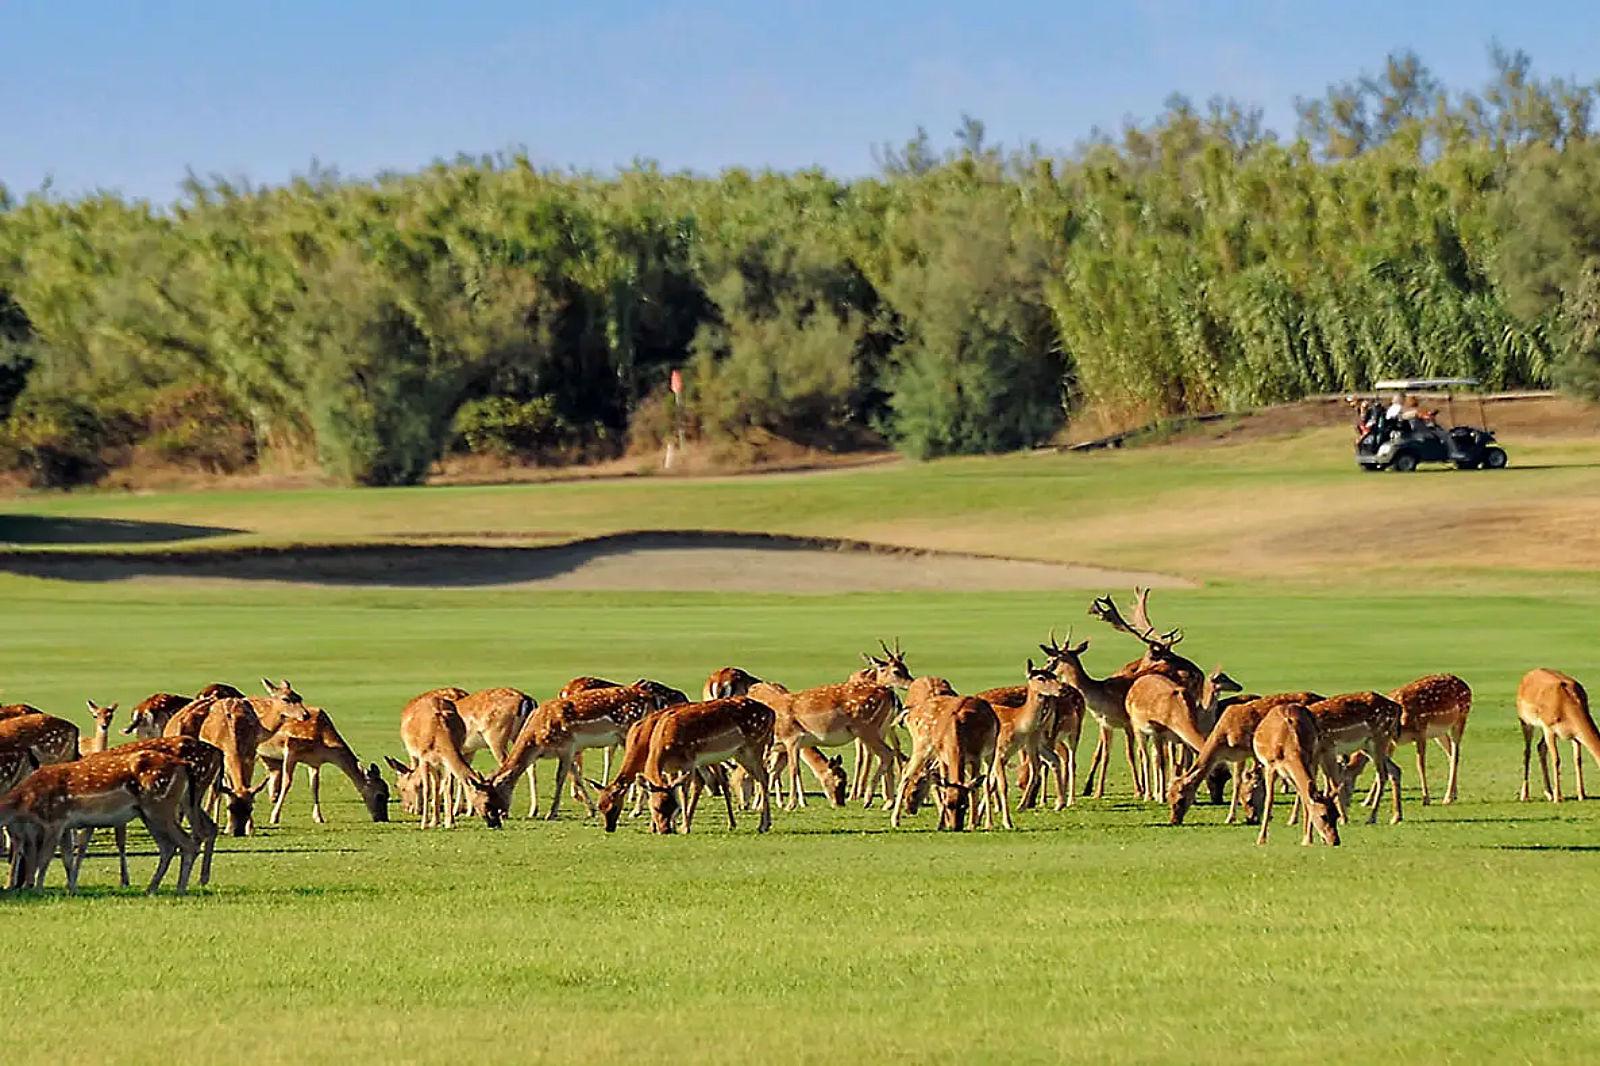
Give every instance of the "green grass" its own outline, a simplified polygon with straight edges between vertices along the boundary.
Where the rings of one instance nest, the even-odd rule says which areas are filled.
[[[1366,1057],[1405,1061],[1579,1059],[1600,1036],[1600,978],[1593,966],[1599,813],[1592,805],[1514,804],[1521,748],[1509,701],[1518,675],[1536,662],[1600,674],[1600,653],[1582,620],[1600,609],[1600,582],[1572,581],[1559,598],[1481,589],[1418,597],[1413,590],[1224,584],[1162,595],[1161,610],[1192,633],[1184,649],[1259,689],[1387,687],[1428,670],[1460,671],[1478,693],[1465,748],[1461,805],[1408,808],[1403,826],[1349,827],[1341,849],[1302,849],[1282,822],[1267,848],[1205,806],[1180,830],[1163,826],[1164,810],[1132,802],[1120,767],[1107,800],[1021,816],[1017,833],[932,834],[926,813],[895,834],[876,810],[778,812],[772,835],[728,831],[708,809],[689,838],[653,838],[634,822],[611,838],[580,818],[424,833],[409,819],[372,826],[342,780],[324,783],[330,824],[310,825],[303,781],[291,797],[285,825],[240,844],[225,838],[213,888],[183,900],[119,892],[104,857],[86,867],[86,896],[0,899],[8,946],[5,1062],[164,1062],[183,1057],[276,1062],[617,1061],[1306,1061]],[[1046,628],[1074,623],[1094,638],[1090,665],[1108,670],[1132,655],[1131,642],[1084,618],[1087,595],[958,595],[789,597],[195,587],[156,583],[84,585],[0,577],[0,694],[74,715],[85,696],[128,703],[153,690],[283,673],[331,712],[362,757],[398,752],[397,713],[406,696],[434,684],[518,684],[543,697],[571,674],[654,675],[689,689],[725,661],[799,684],[837,677],[877,636],[901,635],[915,670],[944,673],[967,690],[1011,679]],[[1400,758],[1414,800],[1410,752]]]

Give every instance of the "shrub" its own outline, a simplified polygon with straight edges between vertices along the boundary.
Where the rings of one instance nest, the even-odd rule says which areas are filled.
[[[256,462],[257,440],[248,416],[231,398],[210,386],[201,384],[169,388],[156,393],[150,400],[147,421],[147,444],[162,458],[170,462],[197,467],[215,473],[235,473],[251,466]]]
[[[25,472],[30,486],[38,488],[68,488],[97,482],[109,470],[101,452],[108,442],[108,425],[89,403],[70,395],[47,394],[26,394],[15,406],[0,438],[0,457],[8,466]]]

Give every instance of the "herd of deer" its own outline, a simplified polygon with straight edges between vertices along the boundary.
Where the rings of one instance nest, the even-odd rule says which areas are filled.
[[[1292,793],[1303,841],[1338,845],[1360,771],[1371,762],[1376,778],[1364,802],[1374,823],[1387,790],[1396,823],[1403,817],[1396,745],[1414,743],[1422,803],[1430,802],[1425,759],[1428,740],[1439,742],[1450,762],[1443,802],[1457,799],[1461,739],[1471,707],[1471,689],[1453,674],[1430,674],[1390,692],[1253,694],[1219,669],[1207,673],[1176,651],[1182,630],[1158,631],[1148,617],[1148,589],[1139,589],[1130,619],[1107,596],[1095,600],[1089,614],[1142,641],[1145,654],[1107,677],[1090,676],[1081,659],[1090,642],[1049,639],[1041,666],[1028,659],[1022,683],[962,696],[942,677],[913,677],[901,648],[885,644],[844,682],[794,691],[731,666],[711,673],[699,701],[654,680],[621,685],[593,677],[577,677],[543,705],[518,689],[434,689],[411,700],[401,712],[400,734],[408,761],[388,757],[403,808],[429,826],[449,827],[467,810],[499,828],[520,778],[529,779],[531,817],[541,810],[534,766],[542,758],[558,764],[546,818],[556,818],[566,788],[613,832],[630,800],[638,816],[647,798],[655,832],[689,831],[703,792],[723,795],[731,828],[736,807],[759,810],[759,831],[770,829],[774,795],[791,810],[805,805],[802,762],[836,807],[853,798],[870,807],[881,798],[893,827],[933,797],[942,829],[1013,827],[1009,767],[1016,762],[1019,807],[1071,805],[1079,791],[1076,750],[1086,716],[1099,734],[1081,792],[1103,797],[1119,732],[1135,796],[1169,804],[1171,823],[1180,825],[1203,784],[1216,804],[1232,782],[1227,821],[1257,824],[1264,844],[1279,783]],[[138,739],[112,747],[109,734],[117,705],[89,704],[95,732],[81,739],[77,725],[22,703],[0,707],[0,824],[10,856],[8,889],[38,887],[59,853],[72,892],[94,828],[114,829],[124,887],[128,884],[125,827],[137,817],[159,849],[151,893],[179,857],[178,892],[185,891],[198,858],[201,884],[208,883],[220,818],[235,836],[253,832],[255,798],[266,789],[276,826],[299,765],[308,768],[313,820],[321,823],[320,771],[329,764],[346,774],[376,822],[387,821],[391,792],[377,764],[362,765],[325,710],[307,705],[289,682],[265,680],[266,696],[248,696],[230,685],[213,684],[192,697],[160,692],[137,704],[123,733]],[[1600,738],[1579,682],[1554,670],[1534,669],[1523,678],[1515,702],[1525,741],[1521,800],[1529,799],[1531,758],[1536,739],[1547,799],[1562,799],[1560,740],[1573,742],[1579,797],[1585,797],[1581,751],[1600,761]],[[586,779],[581,759],[600,748],[609,784]],[[848,783],[843,758],[823,751],[854,744],[856,772]],[[483,749],[498,763],[487,777],[471,765]],[[908,756],[898,742],[902,728],[912,741]]]

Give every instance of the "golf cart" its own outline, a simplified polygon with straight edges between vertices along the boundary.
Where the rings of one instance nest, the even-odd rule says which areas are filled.
[[[1478,398],[1479,426],[1457,424],[1453,402],[1455,389],[1478,385],[1477,379],[1453,378],[1381,381],[1374,384],[1375,398],[1362,404],[1356,453],[1357,462],[1367,472],[1387,469],[1410,473],[1422,462],[1452,463],[1459,469],[1501,469],[1507,465],[1507,453],[1497,445],[1493,431],[1482,426],[1486,422],[1481,394]],[[1408,395],[1420,391],[1437,392],[1443,390],[1448,408],[1448,424],[1439,418],[1438,410],[1423,411],[1407,400]],[[1394,394],[1394,402],[1386,404],[1382,395]]]

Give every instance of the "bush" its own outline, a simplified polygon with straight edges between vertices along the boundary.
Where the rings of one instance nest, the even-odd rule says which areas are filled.
[[[108,442],[108,425],[93,407],[80,399],[60,394],[27,394],[17,403],[0,436],[0,460],[26,474],[29,485],[36,488],[68,488],[98,482],[109,468],[101,453]]]
[[[453,432],[468,452],[505,458],[537,458],[570,443],[573,437],[573,429],[559,413],[551,396],[539,396],[524,402],[502,395],[467,402],[457,411],[453,425]]]
[[[147,423],[147,443],[157,455],[169,462],[197,467],[213,473],[235,473],[255,465],[257,451],[255,434],[247,414],[226,395],[206,384],[168,388],[156,393],[149,403]]]

